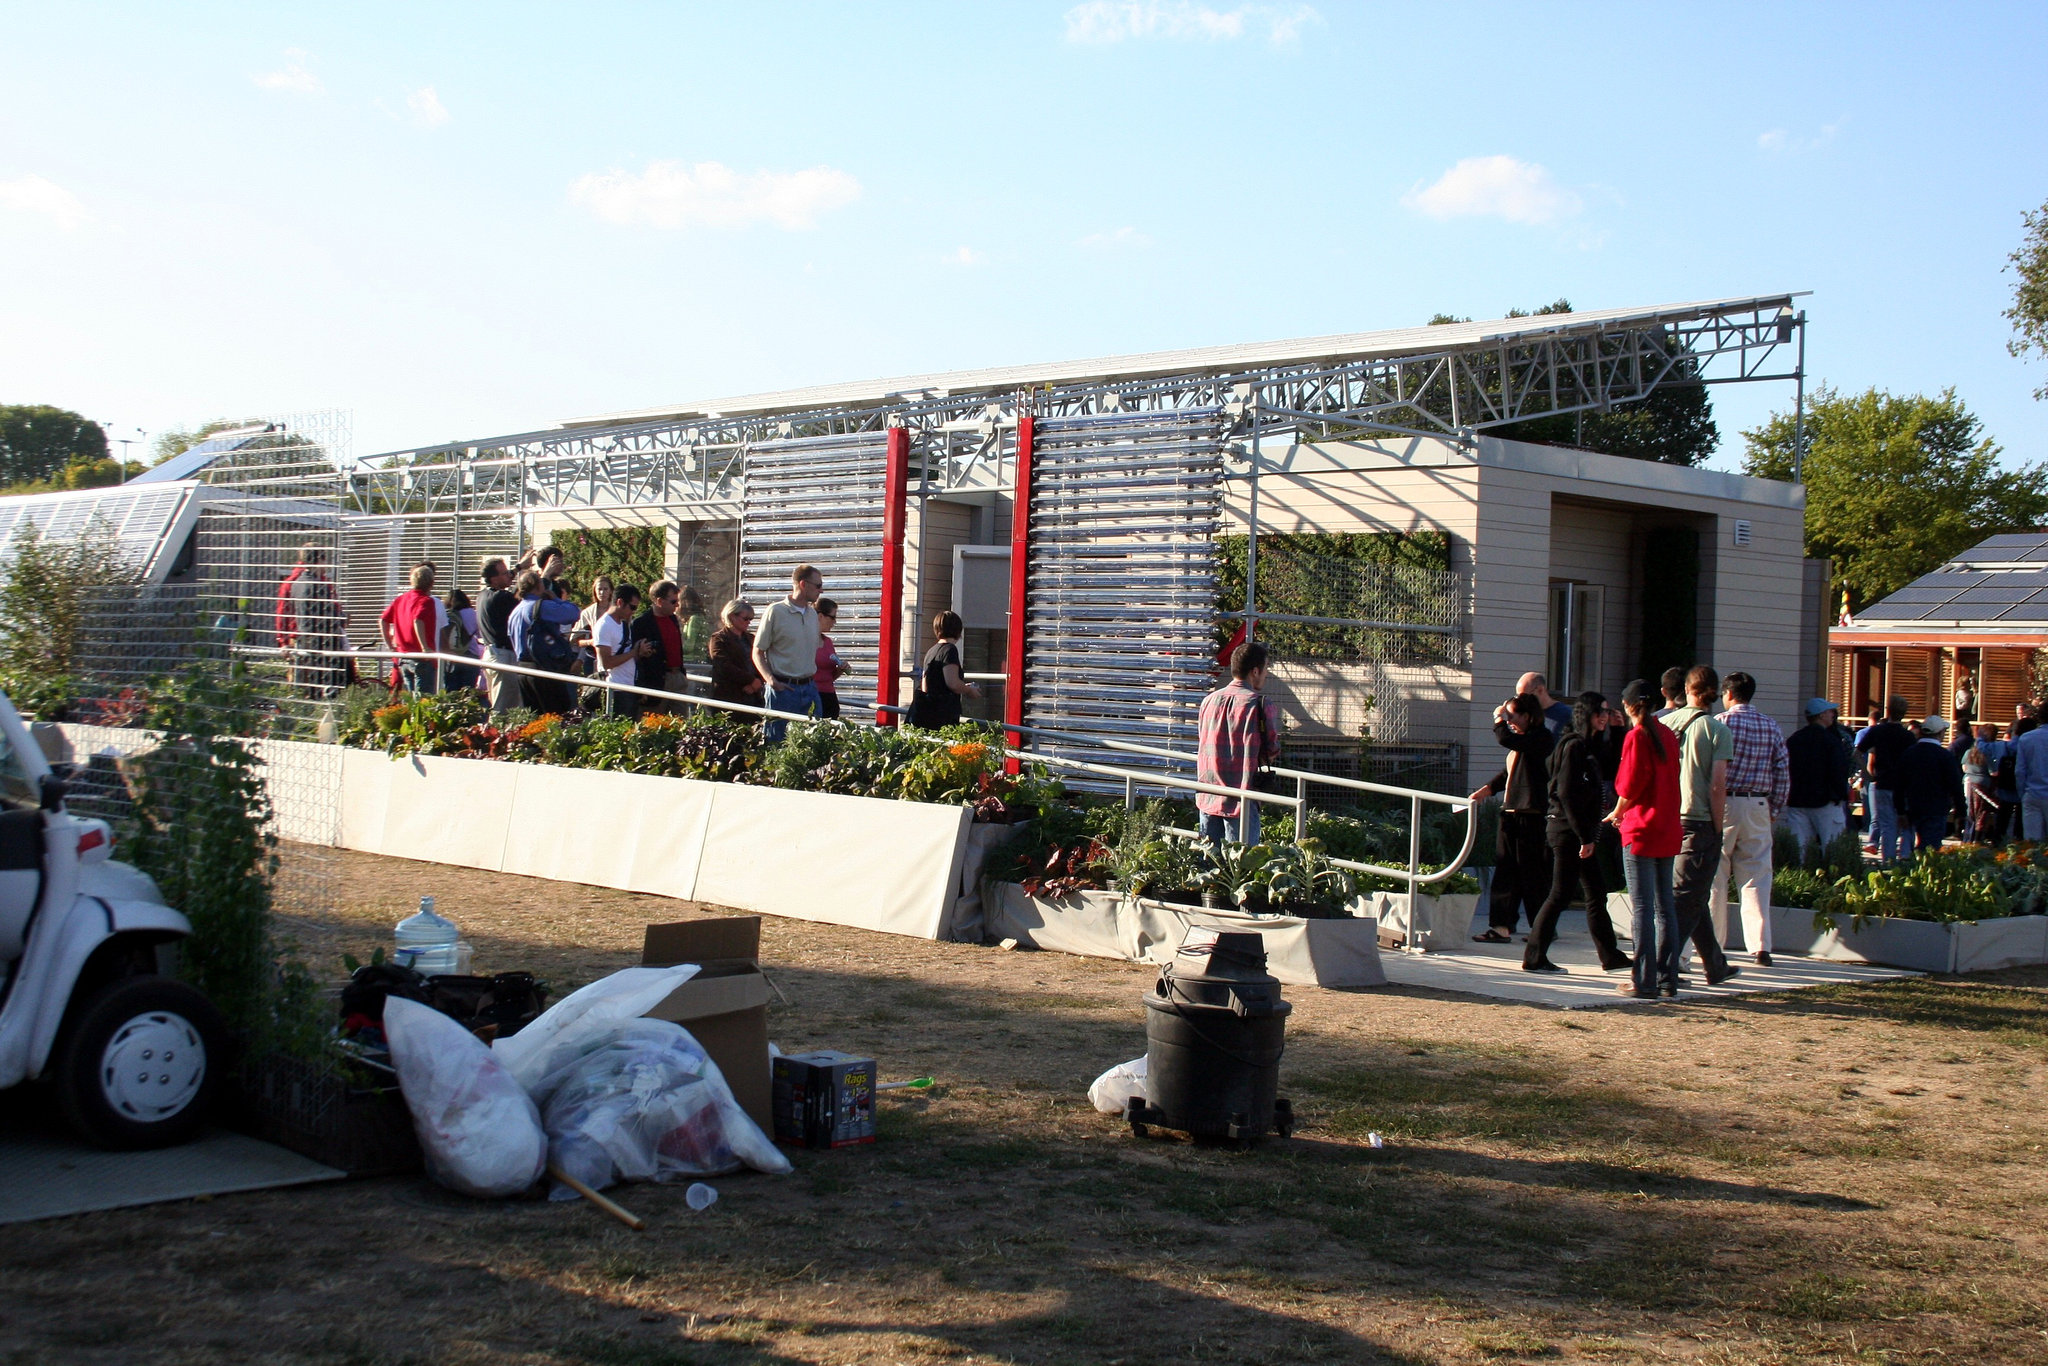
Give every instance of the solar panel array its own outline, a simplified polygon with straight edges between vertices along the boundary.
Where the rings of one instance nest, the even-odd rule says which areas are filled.
[[[2048,534],[2016,533],[1994,536],[1957,556],[1951,563],[1919,579],[1855,615],[1859,623],[1894,622],[1955,622],[1975,624],[2004,623],[2022,627],[2032,623],[2048,623]]]
[[[163,546],[164,539],[191,491],[189,485],[177,484],[136,488],[132,484],[109,488],[0,498],[0,550],[10,544],[22,526],[32,523],[44,539],[74,540],[95,523],[109,536],[125,573],[140,575],[149,572]]]

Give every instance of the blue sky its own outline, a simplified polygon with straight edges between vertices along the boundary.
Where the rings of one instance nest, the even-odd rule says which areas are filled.
[[[1485,318],[1564,296],[1586,309],[1810,288],[1811,373],[1845,388],[1957,389],[2015,460],[2048,458],[2047,366],[2008,357],[2004,260],[2048,185],[2048,10],[2035,6],[1231,4],[1231,0],[893,6],[89,4],[0,4],[0,398],[71,406],[130,436],[215,416],[350,408],[359,453],[540,427],[573,416],[829,380],[1412,325],[1440,310]],[[1740,456],[1739,428],[1790,402],[1789,386],[1717,389],[1725,465]]]

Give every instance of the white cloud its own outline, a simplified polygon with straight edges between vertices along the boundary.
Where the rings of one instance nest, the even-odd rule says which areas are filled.
[[[1833,142],[1844,121],[1838,120],[1833,123],[1822,125],[1817,134],[1811,137],[1794,136],[1785,129],[1773,129],[1760,134],[1757,140],[1760,150],[1775,154],[1806,153],[1817,151]]]
[[[85,205],[69,191],[43,177],[31,174],[0,182],[0,209],[13,213],[38,215],[49,219],[58,227],[68,230],[82,226],[91,216]]]
[[[741,173],[714,161],[688,165],[676,160],[655,160],[637,175],[619,171],[583,176],[570,185],[569,197],[606,221],[622,225],[677,229],[693,226],[735,228],[766,221],[791,230],[815,227],[818,214],[847,205],[859,197],[862,187],[852,175],[824,165],[789,173],[766,171]]]
[[[1582,206],[1578,195],[1556,183],[1547,168],[1503,155],[1461,159],[1429,186],[1418,186],[1402,197],[1401,204],[1438,220],[1469,216],[1491,216],[1522,224],[1547,224],[1576,215]]]
[[[1131,226],[1123,226],[1112,231],[1092,233],[1080,239],[1079,244],[1085,248],[1106,250],[1123,248],[1134,249],[1150,248],[1155,239]]]
[[[451,116],[440,100],[434,88],[429,85],[410,92],[405,103],[413,121],[421,127],[434,127],[446,123]]]
[[[308,54],[303,50],[294,48],[285,50],[285,64],[279,70],[250,77],[252,82],[260,88],[300,94],[315,95],[324,93],[325,87],[319,77],[308,69],[304,63]]]
[[[948,254],[943,258],[945,263],[965,267],[973,267],[986,261],[986,255],[962,244],[956,251]]]
[[[1186,41],[1221,41],[1262,33],[1274,45],[1295,41],[1304,26],[1320,17],[1311,5],[1244,4],[1221,10],[1187,0],[1087,0],[1065,12],[1065,37],[1070,43],[1107,44],[1130,40],[1163,39]]]

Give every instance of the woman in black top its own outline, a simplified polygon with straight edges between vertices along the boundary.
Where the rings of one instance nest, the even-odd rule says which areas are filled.
[[[934,617],[932,627],[938,642],[924,654],[908,719],[910,725],[931,729],[957,724],[961,719],[961,696],[980,697],[980,689],[962,677],[959,640],[963,630],[962,619],[953,611],[942,611]]]
[[[1622,953],[1606,909],[1606,887],[1595,853],[1603,813],[1605,788],[1612,775],[1606,768],[1609,715],[1603,695],[1587,691],[1574,702],[1572,723],[1549,759],[1547,838],[1551,865],[1551,886],[1528,940],[1523,965],[1525,972],[1564,972],[1547,958],[1561,914],[1584,886],[1589,928],[1604,970],[1613,971],[1630,966],[1631,959]]]

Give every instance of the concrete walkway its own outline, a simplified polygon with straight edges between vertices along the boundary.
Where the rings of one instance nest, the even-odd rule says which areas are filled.
[[[1561,918],[1559,936],[1550,953],[1551,960],[1567,970],[1563,975],[1524,973],[1522,934],[1511,944],[1486,944],[1467,941],[1455,952],[1419,954],[1382,950],[1381,959],[1389,983],[1451,991],[1560,1008],[1585,1008],[1627,1004],[1648,1007],[1651,1003],[1620,995],[1617,988],[1629,979],[1627,972],[1605,973],[1600,969],[1583,912],[1570,911]],[[1709,988],[1695,965],[1689,976],[1691,989],[1681,988],[1679,1000],[1737,996],[1748,993],[1787,991],[1818,985],[1867,982],[1919,976],[1917,972],[1873,965],[1836,962],[1779,954],[1770,968],[1757,967],[1748,955],[1735,955],[1741,974],[1723,985]],[[1474,933],[1485,929],[1483,917],[1475,916]]]

